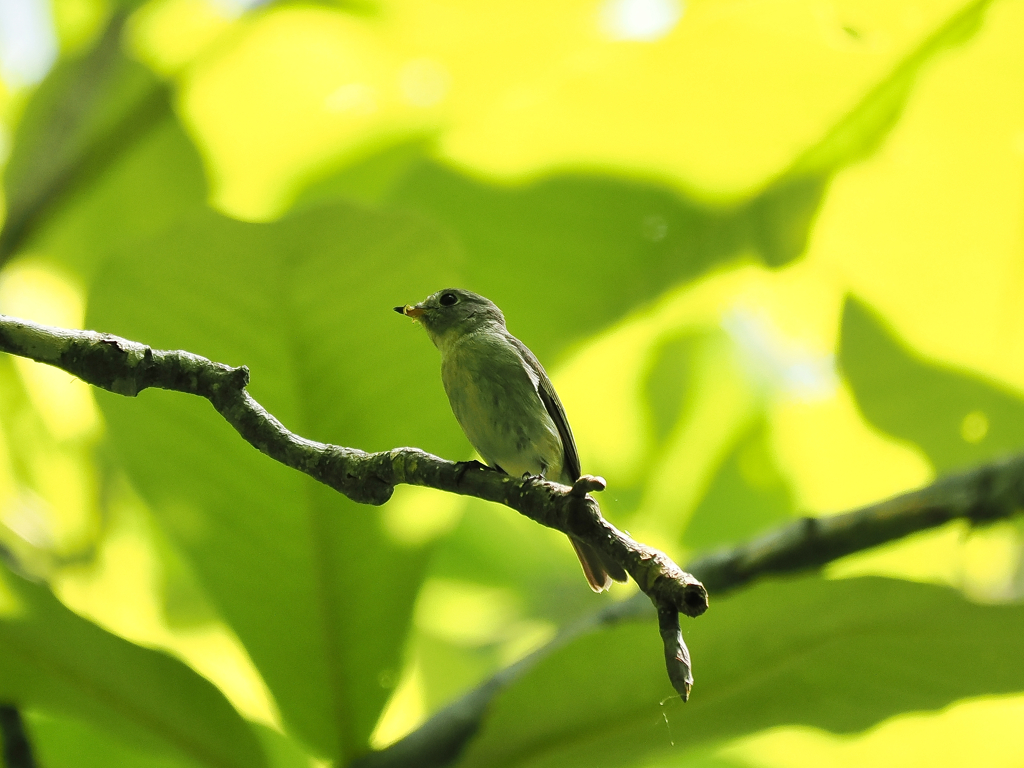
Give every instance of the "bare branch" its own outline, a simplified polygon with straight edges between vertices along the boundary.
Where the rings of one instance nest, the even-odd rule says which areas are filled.
[[[233,368],[184,351],[163,351],[107,334],[48,327],[0,314],[0,350],[61,368],[86,382],[121,395],[134,396],[146,388],[155,387],[204,397],[249,443],[268,456],[327,485],[357,502],[378,505],[388,501],[398,483],[419,485],[504,504],[539,523],[583,540],[621,564],[661,613],[680,612],[695,618],[707,610],[707,593],[702,584],[659,551],[634,541],[603,518],[598,504],[587,492],[605,487],[603,479],[585,476],[572,487],[544,480],[515,478],[479,465],[451,462],[411,447],[376,453],[310,441],[289,431],[245,391],[250,376],[247,367]],[[666,659],[678,657],[681,639],[666,640]],[[670,680],[684,681],[669,663]],[[686,698],[690,689],[688,683],[678,691]]]

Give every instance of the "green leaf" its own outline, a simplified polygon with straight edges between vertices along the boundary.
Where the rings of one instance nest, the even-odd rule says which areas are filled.
[[[267,754],[269,763],[271,768],[310,768],[311,764],[310,755],[293,740],[278,731],[263,725],[254,723],[252,726],[262,743]]]
[[[208,212],[184,221],[108,265],[91,296],[88,324],[163,348],[184,348],[222,362],[251,367],[251,393],[290,428],[303,436],[373,450],[413,444],[443,455],[461,457],[467,451],[440,387],[435,351],[419,329],[391,311],[394,306],[423,296],[437,284],[456,281],[457,269],[446,244],[428,227],[409,218],[336,206],[305,211],[275,225],[242,224]],[[409,546],[395,540],[383,524],[380,510],[358,505],[255,452],[203,401],[173,393],[146,391],[136,401],[104,395],[100,400],[113,440],[132,477],[179,548],[188,555],[211,598],[242,640],[274,695],[286,723],[316,751],[342,759],[362,751],[390,692],[382,682],[397,677],[409,617],[429,548]]]
[[[882,80],[870,91],[860,103],[832,127],[820,142],[808,148],[786,172],[794,178],[822,176],[857,161],[874,152],[899,118],[921,70],[947,49],[962,44],[971,39],[980,28],[992,0],[974,0],[964,4],[949,16]]]
[[[558,353],[601,330],[674,287],[695,280],[709,270],[755,251],[768,263],[780,266],[801,254],[810,222],[819,202],[821,190],[813,184],[778,184],[741,206],[723,210],[695,202],[663,186],[598,176],[563,175],[520,187],[491,186],[433,164],[424,163],[410,171],[385,198],[390,204],[425,216],[443,228],[466,255],[466,285],[494,300],[505,312],[509,326],[547,365]]]
[[[92,49],[80,57],[60,62],[33,94],[18,125],[3,179],[7,213],[0,239],[0,263],[19,250],[46,220],[78,195],[90,192],[91,186],[125,154],[170,115],[169,92],[144,67],[126,58],[120,49],[124,14],[116,13]]]
[[[745,429],[713,478],[706,493],[694,511],[683,537],[683,544],[691,551],[708,550],[751,538],[773,525],[781,524],[795,512],[795,504],[789,488],[776,465],[769,442],[768,426],[762,417]]]
[[[193,768],[201,764],[182,757],[134,748],[106,732],[88,725],[80,720],[57,716],[47,712],[36,710],[24,713],[27,734],[38,763],[46,768],[107,768],[113,765],[129,765],[133,768]]]
[[[1024,446],[1024,398],[1005,387],[975,374],[923,359],[908,349],[874,312],[856,298],[849,297],[843,311],[839,358],[842,369],[850,383],[864,417],[883,431],[920,446],[940,473],[986,461]]]
[[[652,355],[652,361],[644,383],[644,393],[649,412],[654,439],[659,446],[666,440],[682,416],[689,391],[692,387],[693,369],[698,363],[695,357],[701,338],[696,332],[677,336],[673,336],[661,342]]]
[[[843,3],[828,10],[806,0],[775,7],[725,1],[709,6],[668,3],[647,19],[649,34],[636,35],[623,22],[631,6],[572,2],[546,7],[543,15],[519,12],[518,4],[455,2],[443,13],[425,11],[409,0],[391,0],[394,31],[451,72],[450,122],[440,140],[439,155],[477,175],[520,181],[571,168],[610,170],[663,180],[680,191],[696,192],[706,199],[738,201],[754,195],[791,171],[815,177],[857,159],[889,130],[918,71],[944,48],[972,33],[989,2],[933,2],[919,9],[911,23],[902,4]]]
[[[87,723],[108,736],[96,737],[103,741],[111,736],[145,752],[165,756],[154,763],[222,768],[256,768],[267,765],[261,747],[249,727],[214,686],[178,661],[162,653],[141,648],[103,630],[69,611],[44,587],[27,582],[4,569],[0,573],[0,698],[31,708],[36,707]]]
[[[481,732],[457,765],[472,766],[538,768],[571,764],[600,768],[633,765],[779,725],[802,724],[842,733],[856,732],[902,711],[940,708],[962,697],[1024,690],[1024,663],[1017,648],[1024,628],[1024,605],[980,606],[945,588],[877,578],[828,581],[812,577],[765,582],[713,603],[707,614],[683,626],[694,663],[695,685],[689,703],[681,704],[666,680],[655,622],[626,623],[579,639],[553,653],[493,701]]]
[[[129,766],[133,768],[201,768],[202,764],[181,756],[135,748],[80,720],[55,715],[51,712],[32,710],[24,713],[27,734],[38,763],[46,768],[109,768],[113,766]],[[249,723],[262,743],[269,768],[309,768],[311,758],[295,744],[281,733],[259,724]]]
[[[54,212],[32,242],[33,253],[44,254],[88,285],[108,257],[129,247],[137,247],[174,222],[194,212],[206,210],[205,185],[200,161],[195,149],[176,121],[165,119],[126,151],[117,163],[91,184],[87,194],[78,195]]]

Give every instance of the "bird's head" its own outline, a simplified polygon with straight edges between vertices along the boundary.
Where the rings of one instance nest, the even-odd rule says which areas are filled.
[[[497,325],[504,329],[505,323],[503,314],[495,304],[484,297],[467,290],[454,288],[448,288],[437,292],[415,305],[396,306],[395,311],[415,319],[423,325],[434,344],[440,348],[445,347],[457,338],[480,329],[488,325]]]

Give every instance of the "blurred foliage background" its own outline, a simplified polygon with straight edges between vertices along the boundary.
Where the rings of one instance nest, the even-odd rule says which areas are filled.
[[[238,0],[1,0],[0,10],[0,153],[5,159],[0,312],[56,325],[94,329],[252,369],[251,393],[293,430],[311,438],[375,451],[410,444],[455,460],[471,456],[441,390],[436,350],[391,308],[452,284],[487,294],[551,371],[577,436],[584,471],[609,479],[601,502],[608,519],[684,563],[696,553],[740,542],[797,514],[830,515],[1024,447],[1024,6],[1017,0],[560,0],[553,2],[370,0],[244,5]],[[0,698],[21,704],[42,766],[338,767],[395,741],[482,680],[633,589],[591,595],[564,538],[494,505],[404,486],[382,509],[359,506],[252,451],[202,400],[154,390],[131,400],[91,389],[60,371],[4,356],[0,367],[0,637]],[[796,767],[830,765],[1021,765],[1024,700],[1022,525],[1006,523],[976,531],[957,524],[838,562],[821,574],[766,582],[717,601],[702,619],[684,622],[698,680],[688,705],[671,695],[653,621],[594,631],[561,648],[496,698],[460,766]]]

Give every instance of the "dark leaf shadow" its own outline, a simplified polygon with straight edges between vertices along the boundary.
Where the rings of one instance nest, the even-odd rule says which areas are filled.
[[[1024,444],[1024,397],[1005,386],[968,371],[928,360],[910,350],[872,309],[852,295],[847,300],[843,311],[839,352],[839,363],[865,418],[883,432],[919,445],[939,473],[980,463],[1020,449]]]

